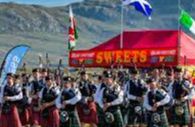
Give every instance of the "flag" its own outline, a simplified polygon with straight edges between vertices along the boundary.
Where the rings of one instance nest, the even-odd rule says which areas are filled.
[[[194,35],[195,33],[195,22],[193,18],[186,12],[182,10],[181,14],[179,19],[181,24],[191,31]]]
[[[6,77],[7,73],[11,73],[15,74],[17,70],[17,69],[21,62],[23,58],[27,52],[30,48],[29,46],[25,45],[19,45],[15,47],[14,47],[10,50],[8,52],[1,66],[0,73],[0,85],[2,85]]]
[[[142,13],[148,17],[150,19],[151,19],[152,7],[149,2],[148,2],[145,0],[122,0],[123,5],[127,5],[134,6],[136,10]]]
[[[69,6],[69,13],[70,19],[69,34],[69,39],[68,46],[69,50],[71,50],[75,48],[76,44],[76,40],[78,39],[78,35],[76,26],[76,22],[73,14],[71,6]]]

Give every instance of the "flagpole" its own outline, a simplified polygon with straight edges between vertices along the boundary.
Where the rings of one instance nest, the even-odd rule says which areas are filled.
[[[179,22],[180,20],[180,16],[181,6],[181,2],[182,1],[178,0],[178,61],[177,59],[178,63],[179,66],[180,62],[179,64],[180,61],[180,57],[181,49],[181,26]]]
[[[124,14],[123,6],[123,2],[121,5],[121,30],[120,43],[120,49],[123,49],[123,12]]]

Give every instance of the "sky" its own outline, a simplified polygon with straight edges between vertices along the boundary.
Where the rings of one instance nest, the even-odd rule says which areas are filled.
[[[59,6],[66,5],[71,3],[83,1],[84,0],[0,0],[0,2],[11,2],[23,4],[35,4],[47,6]]]

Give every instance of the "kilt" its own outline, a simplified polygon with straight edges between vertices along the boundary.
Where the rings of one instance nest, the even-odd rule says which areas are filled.
[[[98,124],[98,119],[96,106],[95,102],[88,102],[87,106],[88,104],[90,111],[91,112],[87,115],[85,114],[83,110],[83,105],[82,104],[78,104],[77,108],[78,110],[78,114],[81,122],[84,123],[91,123]]]
[[[22,112],[19,112],[19,115],[21,122],[23,126],[26,125],[30,124],[30,115],[31,117],[30,111],[30,107],[25,107]],[[20,110],[19,107],[18,110]]]
[[[10,112],[3,114],[1,114],[0,125],[0,127],[22,127],[22,126],[19,116],[18,110],[16,106],[17,105],[12,104],[14,105],[11,105],[11,107]]]
[[[30,120],[30,124],[33,125],[41,125],[41,111],[34,111],[33,106],[31,106],[30,109],[31,115]]]
[[[67,111],[67,112],[69,116],[69,120],[68,121],[64,123],[60,123],[60,127],[80,127],[80,123],[79,118],[77,112],[78,111]]]
[[[59,127],[60,126],[60,122],[59,109],[58,111],[57,107],[54,106],[48,109],[49,112],[48,117],[49,118],[44,119],[46,118],[41,118],[42,121],[41,122],[42,127]]]
[[[129,112],[128,107],[130,106],[126,106],[122,105],[120,107],[123,119],[125,125],[127,125],[128,121],[128,116]]]
[[[100,127],[105,127],[105,122],[104,113],[100,106],[97,104],[97,112],[98,118],[98,122],[97,126]]]
[[[188,107],[188,103],[186,102],[181,105],[183,107],[184,111],[185,112],[181,115],[177,115],[175,111],[176,106],[174,106],[170,109],[171,113],[170,115],[171,119],[169,122],[171,125],[176,125],[176,124],[184,126],[185,125],[189,125],[190,121],[190,112]]]
[[[170,108],[171,109],[166,109],[166,112],[169,125],[170,123],[171,122],[173,118],[172,117],[172,109]]]
[[[41,125],[41,111],[35,111],[34,108],[34,104],[37,104],[38,106],[38,99],[33,99],[31,104],[30,107],[31,117],[30,121],[31,125]]]
[[[147,126],[150,127],[156,127],[154,126],[161,127],[169,127],[167,116],[165,112],[161,113],[157,113],[160,115],[160,122],[158,123],[154,123],[152,120],[152,114],[154,113],[150,112],[147,112],[147,123],[148,121]]]
[[[130,104],[129,108],[128,109],[128,125],[142,124],[146,123],[146,119],[145,112],[142,106],[143,105],[134,104]],[[137,114],[135,111],[135,107],[138,106],[142,107],[141,108],[141,114]]]
[[[115,111],[110,112],[114,115],[114,122],[112,123],[105,123],[105,126],[103,127],[107,126],[105,127],[124,127],[124,124],[122,116],[120,109],[119,109]]]

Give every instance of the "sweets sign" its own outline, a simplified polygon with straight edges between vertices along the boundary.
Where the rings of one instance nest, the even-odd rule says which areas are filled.
[[[79,67],[82,65],[86,66],[87,67],[110,67],[112,63],[121,64],[125,66],[130,66],[135,63],[137,65],[141,67],[151,66],[152,63],[154,66],[158,66],[163,64],[168,65],[175,65],[177,62],[177,50],[175,49],[157,49],[153,50],[149,49],[140,49],[138,50],[121,50],[93,51],[74,51],[70,52],[69,59],[69,65],[73,67]]]

